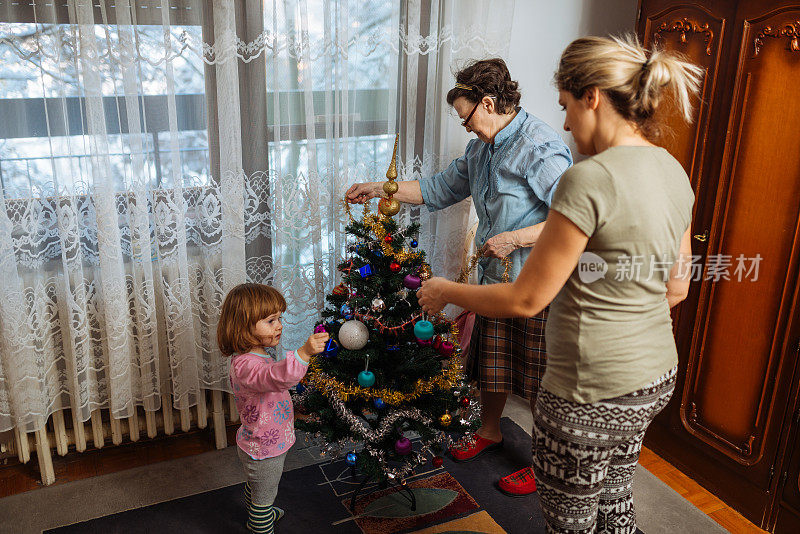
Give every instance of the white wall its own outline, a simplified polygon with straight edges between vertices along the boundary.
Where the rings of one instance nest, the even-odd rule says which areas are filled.
[[[522,95],[522,106],[557,130],[575,153],[570,133],[563,131],[563,113],[557,103],[557,92],[552,82],[553,77],[561,52],[573,40],[581,36],[615,34],[634,31],[638,0],[517,0],[511,27],[511,40],[507,62],[512,78],[519,82]]]

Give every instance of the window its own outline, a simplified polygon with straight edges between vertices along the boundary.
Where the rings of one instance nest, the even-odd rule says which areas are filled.
[[[177,180],[190,178],[201,185],[208,182],[208,147],[204,95],[204,65],[202,59],[187,43],[202,43],[201,28],[196,25],[169,26],[172,89],[168,88],[163,26],[140,24],[132,26],[96,25],[93,38],[97,46],[96,73],[99,83],[92,86],[77,57],[81,45],[75,24],[0,23],[0,180],[7,198],[60,195],[66,192],[85,192],[92,184],[86,182],[95,155],[107,155],[108,170],[118,191],[128,190],[133,183],[144,183],[146,188],[171,187]],[[181,177],[174,176],[170,157],[166,156],[171,148],[167,90],[174,91]],[[91,124],[87,109],[87,98],[100,98],[104,119],[101,124]],[[124,58],[123,40],[134,44],[137,58]],[[135,61],[135,68],[126,79],[121,70],[131,65],[128,61]],[[138,124],[127,114],[139,112]],[[86,137],[104,131],[102,139]],[[143,164],[133,166],[138,157]]]

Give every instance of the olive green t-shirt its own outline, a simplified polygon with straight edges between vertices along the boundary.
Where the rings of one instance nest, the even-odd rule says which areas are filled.
[[[577,267],[551,305],[546,327],[546,339],[548,360],[542,386],[549,391],[572,402],[589,403],[630,393],[657,379],[678,363],[666,293],[666,282],[679,253],[681,239],[690,224],[694,197],[688,177],[678,161],[662,148],[646,146],[621,146],[608,149],[570,168],[562,175],[550,208],[564,215],[590,238]]]

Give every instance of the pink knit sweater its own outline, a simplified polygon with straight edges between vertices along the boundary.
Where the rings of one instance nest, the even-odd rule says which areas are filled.
[[[242,425],[237,433],[237,445],[252,458],[258,460],[278,456],[288,451],[295,441],[293,405],[288,389],[298,383],[306,373],[308,366],[295,352],[289,351],[284,359],[277,361],[270,357],[251,353],[238,354],[233,357],[230,367],[230,379]]]

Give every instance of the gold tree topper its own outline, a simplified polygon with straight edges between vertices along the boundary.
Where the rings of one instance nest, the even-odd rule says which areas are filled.
[[[400,209],[400,205],[398,201],[392,198],[394,194],[398,191],[399,187],[395,180],[397,177],[397,168],[396,163],[399,134],[397,134],[395,140],[393,154],[389,167],[386,173],[387,182],[383,184],[383,189],[387,196],[379,201],[379,212],[387,217],[391,217],[398,213]]]

